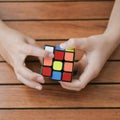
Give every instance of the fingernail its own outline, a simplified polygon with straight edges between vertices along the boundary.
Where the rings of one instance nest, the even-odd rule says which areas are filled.
[[[42,83],[46,83],[45,82],[42,76],[40,76],[36,79]]]
[[[51,58],[53,58],[54,57],[53,53],[50,53],[49,56]]]
[[[42,86],[37,86],[35,87],[37,90],[41,90],[42,88]]]
[[[60,44],[60,47],[64,49],[65,48],[65,44]]]

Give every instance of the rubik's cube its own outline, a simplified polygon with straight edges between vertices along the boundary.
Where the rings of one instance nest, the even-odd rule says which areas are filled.
[[[44,45],[44,49],[47,51],[49,51],[53,53],[54,54],[54,58],[46,58],[48,57],[43,58],[43,62],[41,70],[41,74],[45,77],[50,77],[52,80],[59,81],[71,82],[72,80],[73,68],[74,64],[75,50],[73,49],[63,49],[59,47],[61,46],[56,45],[58,46],[50,46],[46,45],[45,47]]]

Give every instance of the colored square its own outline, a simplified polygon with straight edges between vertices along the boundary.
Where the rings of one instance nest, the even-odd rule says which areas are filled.
[[[44,64],[43,62],[44,66],[52,66],[52,60],[54,59],[45,57],[44,60]]]
[[[54,55],[54,59],[57,60],[63,60],[64,56],[64,52],[62,51],[55,51]]]
[[[55,80],[61,80],[62,74],[62,73],[57,71],[53,71],[52,74],[52,78],[50,79]]]
[[[64,62],[64,71],[72,72],[73,67],[73,63],[69,62]]]
[[[64,49],[63,49],[58,45],[56,45],[55,47],[55,51],[56,50],[64,51]]]
[[[63,66],[63,63],[60,61],[54,61],[53,64],[53,69],[56,70],[61,71]]]
[[[63,72],[62,79],[62,81],[70,82],[72,79],[72,73]]]
[[[69,52],[65,52],[65,61],[73,61],[74,57],[74,53]]]
[[[68,48],[64,51],[72,52],[76,51],[72,48]]]
[[[54,47],[50,46],[45,46],[45,50],[53,53],[54,49]]]
[[[49,67],[43,67],[42,70],[42,74],[43,76],[47,76],[47,77],[51,76],[52,69]]]

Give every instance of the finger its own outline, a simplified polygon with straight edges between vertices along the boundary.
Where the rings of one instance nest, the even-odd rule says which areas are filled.
[[[71,83],[65,82],[59,82],[63,88],[76,91],[80,91],[82,88],[82,86],[80,84],[79,86],[77,85],[81,83],[80,82],[79,80],[72,80],[72,82]]]
[[[26,85],[32,88],[34,88],[38,90],[42,90],[42,85],[41,85],[38,83],[34,81],[28,80],[23,77],[19,74],[17,74],[17,76],[18,80],[19,80]]]
[[[69,48],[77,48],[83,50],[85,50],[87,46],[87,38],[78,38],[80,39],[76,38],[73,38],[69,39],[69,40],[65,42],[60,44],[60,47],[64,49]]]
[[[36,43],[36,41],[28,36],[26,36],[26,40],[28,44],[29,42],[29,44],[37,46]]]
[[[72,70],[76,73],[76,77],[78,74],[80,77],[80,75],[83,71],[87,65],[87,58],[85,54],[84,54],[81,59],[77,62],[75,62],[74,66],[74,70]]]
[[[62,88],[69,90],[72,90],[77,91],[77,89],[76,88],[72,88],[63,84],[63,82],[58,82],[61,84]]]
[[[26,79],[39,82],[42,83],[44,83],[45,82],[43,76],[39,74],[33,72],[29,69],[27,68],[23,65],[21,65],[21,66],[17,68],[16,72],[18,73]]]
[[[50,51],[45,51],[45,50],[39,47],[31,45],[26,44],[24,47],[24,50],[25,54],[34,56],[39,57],[48,57],[53,58],[54,57],[53,53],[49,52]]]
[[[99,68],[97,64],[99,64],[98,61],[94,60],[90,60],[88,64],[82,74],[80,75],[79,80],[74,80],[70,83],[65,82],[61,82],[62,85],[68,88],[78,90],[78,91],[84,88],[85,88],[85,87],[90,81],[96,77],[97,77],[97,76],[100,71],[100,66]]]

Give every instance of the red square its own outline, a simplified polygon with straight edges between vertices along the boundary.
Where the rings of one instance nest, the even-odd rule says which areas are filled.
[[[64,72],[62,77],[62,81],[66,81],[70,82],[72,79],[72,73],[70,73]]]
[[[55,59],[58,60],[63,60],[64,56],[64,52],[60,51],[55,51],[54,56]]]
[[[47,77],[51,76],[51,68],[49,67],[43,67],[42,70],[42,75],[45,76],[49,76]]]

